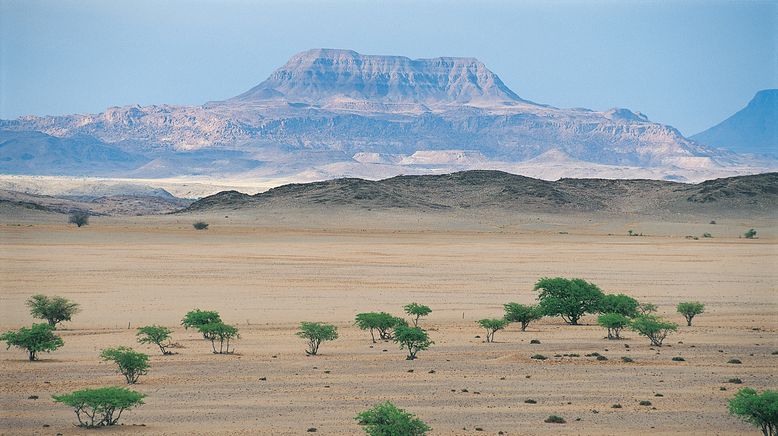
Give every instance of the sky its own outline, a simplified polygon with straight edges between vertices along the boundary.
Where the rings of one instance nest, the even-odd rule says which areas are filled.
[[[460,56],[479,58],[522,98],[559,107],[584,107],[597,110],[622,107],[645,113],[652,121],[670,124],[688,136],[711,127],[745,106],[759,89],[778,88],[778,1],[507,1],[485,0],[459,1],[354,1],[120,0],[114,1],[80,0],[0,0],[0,118],[11,119],[23,115],[49,115],[102,112],[107,107],[134,104],[197,104],[229,98],[257,85],[292,55],[311,48],[346,48],[365,54],[403,55],[413,58]]]

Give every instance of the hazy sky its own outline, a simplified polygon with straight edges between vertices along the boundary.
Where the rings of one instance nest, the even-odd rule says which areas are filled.
[[[393,54],[413,57],[466,56],[479,58],[521,97],[560,107],[585,107],[602,110],[617,106],[644,112],[653,120],[673,125],[687,135],[706,129],[743,107],[758,89],[778,87],[778,1],[564,1],[310,1],[70,1],[0,0],[0,118],[14,118],[24,114],[58,114],[99,112],[110,106],[133,104],[196,104],[233,97],[262,81],[293,54],[310,48],[349,48],[365,54]]]

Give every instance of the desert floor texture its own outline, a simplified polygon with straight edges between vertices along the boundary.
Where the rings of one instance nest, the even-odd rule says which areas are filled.
[[[0,434],[300,435],[315,427],[321,435],[362,435],[354,415],[386,399],[416,414],[433,428],[433,435],[666,434],[734,435],[759,433],[727,413],[727,400],[741,387],[778,389],[778,306],[775,220],[724,219],[712,226],[707,218],[683,219],[529,216],[480,219],[440,215],[398,216],[387,213],[322,214],[293,212],[263,216],[187,216],[96,218],[81,230],[64,224],[64,216],[19,211],[0,214],[0,326],[4,331],[32,323],[23,301],[34,293],[59,294],[81,303],[82,312],[60,330],[66,346],[31,363],[20,349],[0,350]],[[598,284],[605,292],[622,293],[659,305],[659,314],[681,324],[661,348],[651,347],[647,339],[627,331],[625,340],[609,341],[591,316],[579,327],[548,317],[522,333],[516,325],[496,334],[497,344],[483,343],[476,319],[502,316],[503,302],[533,303],[532,284],[542,276],[580,277]],[[88,387],[122,385],[123,378],[97,356],[103,347],[128,345],[151,354],[151,370],[134,388],[147,394],[146,405],[123,414],[123,426],[91,432],[74,427],[73,411],[51,401],[51,395]],[[369,335],[351,325],[356,312],[380,310],[402,315],[402,305],[414,301],[432,306],[433,313],[422,322],[436,344],[410,362],[394,342],[372,344]],[[242,333],[235,355],[212,355],[209,343],[178,325],[185,312],[194,308],[216,310]],[[341,338],[322,345],[319,357],[305,357],[304,342],[293,334],[302,320],[336,322]],[[153,323],[173,327],[177,355],[163,356],[154,348],[135,343],[134,328]],[[678,301],[701,300],[708,308],[689,328],[674,309]],[[207,231],[194,231],[190,224],[201,217],[212,225]],[[736,236],[753,226],[761,237],[750,241]],[[551,413],[566,418],[566,425],[543,423]],[[607,362],[584,356],[594,351],[606,356]],[[686,239],[710,231],[714,238]],[[538,353],[550,357],[543,362],[529,358]],[[646,234],[641,237],[625,236],[630,229]],[[581,357],[553,357],[574,352]],[[726,382],[737,377],[743,385]],[[742,365],[726,363],[736,357]]]

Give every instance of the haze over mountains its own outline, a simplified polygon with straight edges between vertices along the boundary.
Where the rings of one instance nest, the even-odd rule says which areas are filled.
[[[297,54],[259,85],[236,97],[199,106],[174,106],[166,105],[113,107],[100,114],[32,117],[0,121],[0,171],[7,174],[88,175],[111,177],[165,178],[191,175],[238,179],[312,181],[348,176],[376,179],[402,174],[431,174],[473,169],[493,169],[547,179],[574,177],[641,178],[695,181],[731,175],[765,172],[778,167],[774,158],[746,156],[703,143],[722,144],[701,133],[700,141],[689,140],[672,127],[652,122],[643,114],[620,108],[600,112],[583,109],[560,109],[522,99],[481,62],[472,58],[413,59],[397,56],[369,56],[346,50],[316,49]],[[759,146],[765,139],[753,138],[748,147],[732,146],[738,152],[754,152]],[[751,123],[731,123],[731,131],[751,127]],[[767,120],[774,131],[774,118]]]

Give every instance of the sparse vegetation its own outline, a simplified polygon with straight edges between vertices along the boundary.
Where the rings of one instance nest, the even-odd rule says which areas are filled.
[[[173,353],[165,349],[170,346],[169,343],[172,331],[166,327],[155,325],[151,325],[138,328],[136,334],[138,342],[144,344],[153,344],[158,346],[163,355],[168,355]]]
[[[547,358],[547,357],[541,354],[536,354],[532,356],[531,355],[531,359],[540,360],[546,360]]]
[[[702,234],[703,238],[713,238],[712,234],[707,232],[706,232]]]
[[[756,238],[757,232],[754,228],[750,229],[744,233],[744,237],[748,239],[752,239]]]
[[[652,345],[660,347],[664,339],[672,332],[677,331],[677,324],[665,321],[654,315],[640,315],[631,321],[630,328],[634,331],[650,339]]]
[[[732,358],[734,359],[730,359],[726,362],[729,364],[742,364],[742,361],[740,359]]]
[[[683,362],[686,361],[685,358],[678,356],[676,356],[671,359],[673,361]]]
[[[308,341],[308,348],[306,351],[306,355],[312,356],[317,355],[319,347],[323,341],[331,341],[338,338],[337,328],[334,325],[316,322],[301,322],[299,330],[296,335]]]
[[[619,313],[606,313],[598,317],[598,324],[607,330],[607,336],[609,340],[620,339],[620,331],[629,325],[630,321],[627,317]]]
[[[117,364],[118,368],[118,372],[124,376],[128,384],[135,384],[141,375],[147,374],[149,366],[148,362],[149,356],[143,353],[137,352],[127,347],[117,347],[102,350],[100,357],[105,361],[111,361]]]
[[[0,341],[7,342],[7,349],[13,346],[27,351],[29,360],[33,361],[37,359],[38,353],[43,352],[51,352],[65,345],[61,337],[54,334],[54,329],[50,324],[42,323],[37,324],[33,324],[31,328],[23,327],[16,331],[8,331],[0,335]]]
[[[393,340],[400,345],[400,349],[405,349],[409,352],[405,360],[415,360],[418,352],[428,349],[434,342],[430,341],[428,333],[419,327],[399,326],[395,328]]]
[[[567,279],[558,277],[556,278],[542,278],[535,285],[534,289],[541,291],[538,297],[540,301],[540,306],[543,313],[549,316],[561,316],[566,323],[576,326],[581,317],[588,313],[595,313],[599,311],[604,294],[598,286],[581,279]]]
[[[604,314],[613,313],[622,315],[631,318],[637,316],[640,303],[633,298],[624,294],[607,294],[602,297],[599,312]]]
[[[203,311],[199,309],[194,309],[186,314],[181,323],[186,329],[193,328],[197,329],[204,325],[214,323],[219,323],[222,321],[217,311]],[[204,333],[203,338],[207,339]]]
[[[775,436],[778,432],[778,392],[769,390],[765,390],[761,394],[751,388],[743,388],[737,392],[735,396],[729,401],[729,413],[755,426],[761,430],[764,436]]]
[[[418,323],[420,318],[428,315],[433,311],[429,307],[424,305],[418,304],[414,302],[404,306],[405,313],[413,317],[413,323],[415,327],[418,327]]]
[[[239,339],[240,337],[239,332],[237,328],[219,321],[205,324],[198,326],[197,328],[202,334],[204,338],[210,340],[212,345],[212,350],[214,354],[232,354],[234,350],[230,351],[230,341],[233,339]],[[218,341],[220,345],[218,351],[215,346],[216,341]]]
[[[388,401],[360,413],[355,418],[362,427],[368,436],[423,436],[432,429],[421,420],[414,415],[396,407],[395,405]]]
[[[194,229],[199,230],[207,230],[209,226],[209,224],[201,221],[197,222],[196,221],[193,225]]]
[[[511,323],[518,322],[521,326],[521,331],[526,331],[526,329],[531,322],[543,318],[543,313],[539,306],[533,305],[526,305],[515,303],[506,303],[504,306],[506,320]]]
[[[64,321],[70,321],[74,315],[80,311],[80,305],[63,297],[57,296],[48,296],[41,294],[35,294],[26,301],[26,305],[30,308],[30,312],[33,318],[42,319],[46,320],[50,326],[54,327],[58,324]]]
[[[394,328],[399,325],[407,325],[407,323],[404,319],[397,317],[385,312],[368,312],[366,313],[361,313],[356,315],[355,321],[355,325],[362,330],[369,330],[371,335],[372,342],[376,343],[374,331],[378,331],[380,340],[390,340],[392,337],[392,333]]]
[[[53,401],[73,407],[80,427],[91,428],[116,425],[123,412],[143,404],[144,394],[124,388],[116,387],[105,387],[93,389],[85,389],[66,394],[53,396]]]
[[[549,417],[544,420],[544,422],[549,423],[562,424],[566,423],[565,419],[560,416],[556,415],[550,415]]]
[[[75,224],[78,228],[85,226],[89,224],[89,215],[84,212],[74,212],[69,215],[68,224]]]
[[[699,302],[682,302],[677,305],[677,312],[681,314],[686,318],[688,326],[692,326],[692,320],[695,316],[704,312],[704,304]]]
[[[502,318],[496,318],[494,319],[480,319],[477,323],[486,330],[486,342],[490,343],[494,341],[494,336],[497,331],[504,329],[507,325],[508,321]]]

